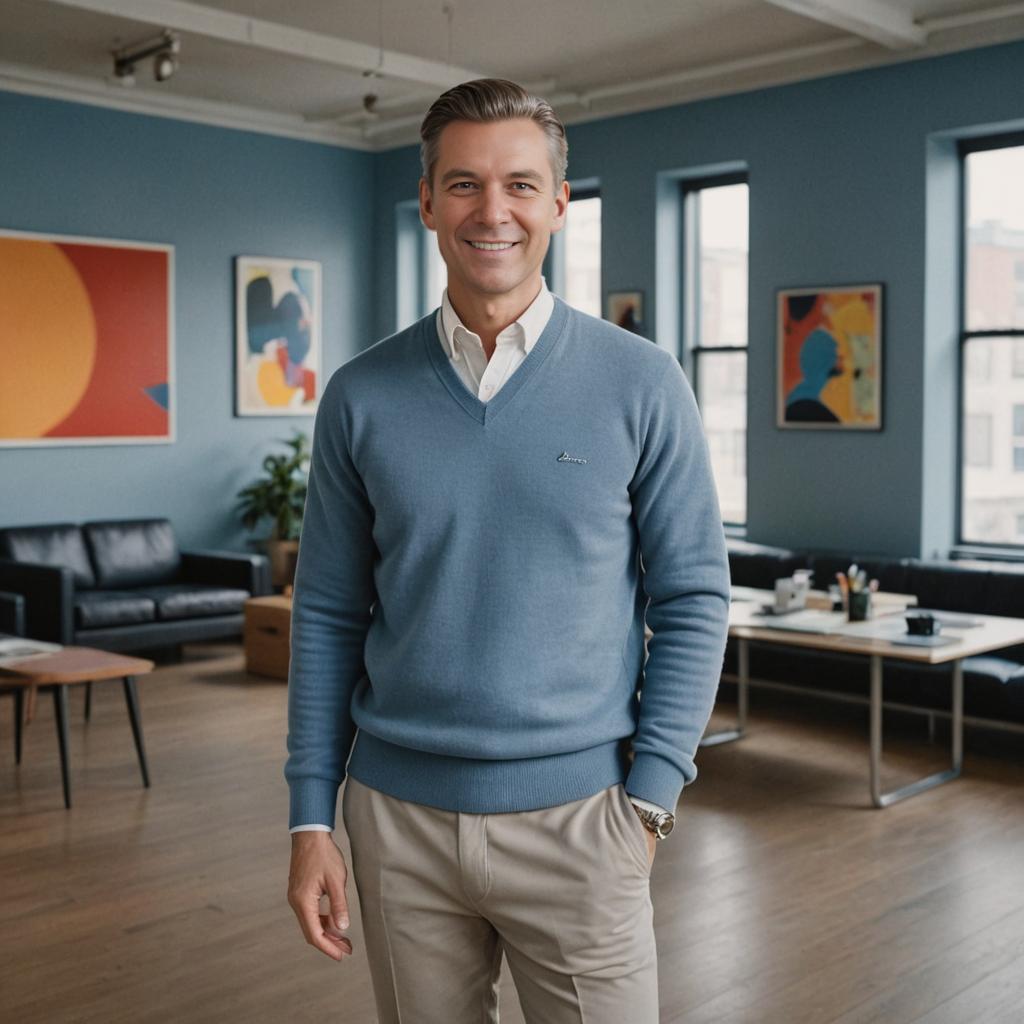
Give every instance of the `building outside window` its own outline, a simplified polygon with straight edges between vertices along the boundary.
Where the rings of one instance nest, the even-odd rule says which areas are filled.
[[[961,374],[960,539],[964,543],[1015,545],[1024,543],[1019,526],[1024,513],[1024,269],[1024,189],[1024,137],[972,142],[963,148],[964,211],[964,281]]]
[[[692,358],[694,387],[708,441],[723,519],[730,525],[746,524],[747,305],[748,283],[748,185],[741,175],[684,185],[685,345]]]

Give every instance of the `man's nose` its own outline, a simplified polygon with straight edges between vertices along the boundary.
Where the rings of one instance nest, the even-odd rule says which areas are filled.
[[[476,218],[479,223],[487,225],[497,225],[508,221],[509,217],[507,196],[500,186],[482,188],[476,211]]]

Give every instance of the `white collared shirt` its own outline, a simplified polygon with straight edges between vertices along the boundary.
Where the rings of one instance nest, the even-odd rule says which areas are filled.
[[[540,292],[518,319],[498,334],[494,352],[488,361],[480,337],[465,327],[452,306],[446,288],[437,317],[437,330],[443,348],[466,387],[483,402],[490,401],[521,364],[539,339],[550,318],[554,308],[554,299],[542,278]]]

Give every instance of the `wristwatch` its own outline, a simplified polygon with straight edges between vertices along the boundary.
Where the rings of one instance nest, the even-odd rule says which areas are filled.
[[[642,808],[634,804],[634,809],[646,829],[655,835],[658,840],[663,840],[671,833],[675,825],[675,816],[667,811],[657,812]]]

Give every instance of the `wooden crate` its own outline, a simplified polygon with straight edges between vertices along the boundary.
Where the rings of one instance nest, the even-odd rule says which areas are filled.
[[[287,680],[290,655],[290,627],[292,602],[290,597],[278,596],[252,598],[244,603],[244,645],[247,671],[254,674]]]

